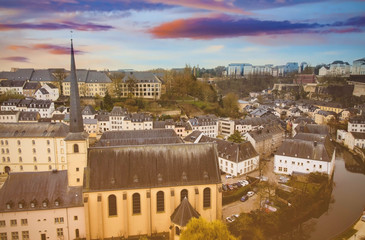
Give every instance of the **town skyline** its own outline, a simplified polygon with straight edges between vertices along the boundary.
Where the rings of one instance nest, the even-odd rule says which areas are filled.
[[[342,2],[332,1],[307,2],[297,1],[262,1],[255,3],[240,1],[171,1],[167,3],[158,0],[89,2],[72,0],[68,1],[58,0],[47,2],[16,0],[18,1],[3,1],[0,6],[0,47],[2,54],[0,58],[1,70],[6,71],[13,67],[26,68],[69,68],[69,40],[72,30],[77,57],[77,68],[82,69],[110,70],[125,69],[146,70],[158,68],[171,69],[187,65],[208,68],[219,66],[226,66],[230,63],[250,63],[254,65],[262,65],[267,64],[282,65],[288,62],[306,62],[310,65],[325,64],[340,60],[350,63],[365,56],[365,51],[362,47],[365,42],[364,26],[365,18],[363,13],[365,2],[359,1]]]

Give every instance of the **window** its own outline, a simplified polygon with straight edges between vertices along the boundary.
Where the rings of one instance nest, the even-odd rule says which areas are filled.
[[[32,140],[32,145],[35,145],[35,140]]]
[[[180,194],[180,200],[182,201],[185,197],[188,198],[188,190],[184,189],[183,189]]]
[[[63,235],[63,228],[57,228],[57,235],[58,237],[62,237]]]
[[[79,230],[80,229],[75,229],[75,237],[78,238],[80,237]]]
[[[22,231],[22,240],[29,240],[29,231]]]
[[[47,145],[50,145],[50,140],[47,140]]]
[[[159,191],[158,193],[157,191],[157,197],[156,201],[157,207],[157,212],[163,212],[164,210],[164,193],[163,191]]]
[[[21,153],[22,152],[20,147],[19,149],[18,147],[18,153]]]
[[[138,193],[134,193],[132,196],[133,202],[132,210],[133,208],[133,214],[139,214],[141,213],[140,200],[140,194]]]
[[[211,207],[211,192],[210,188],[205,188],[203,192],[203,206],[204,208],[208,208]]]
[[[28,225],[28,223],[27,219],[21,219],[21,225],[24,226]]]
[[[13,232],[11,233],[12,237],[12,240],[18,240],[19,238],[18,232]]]
[[[34,170],[38,170],[37,165],[35,165],[34,168]]]
[[[51,152],[50,148],[47,148],[47,152],[50,153]]]
[[[79,148],[78,144],[75,144],[73,145],[74,153],[78,153],[79,152]]]
[[[319,165],[319,168],[322,169],[322,165]]]
[[[284,172],[287,172],[287,168],[284,168]]]
[[[78,216],[74,216],[74,220],[77,221],[78,220]]]
[[[0,233],[0,240],[7,240],[7,233],[6,232],[4,233]]]
[[[34,148],[32,149],[33,153],[36,153],[36,149]]]
[[[5,220],[1,220],[0,223],[0,227],[5,227],[6,225],[6,224]]]
[[[109,195],[108,198],[109,214],[109,216],[113,216],[117,215],[117,207],[116,196],[114,195]]]
[[[281,171],[282,171],[282,167],[279,167],[278,170]]]
[[[14,220],[10,220],[10,225],[12,226],[16,226],[17,224],[17,220],[13,219]]]

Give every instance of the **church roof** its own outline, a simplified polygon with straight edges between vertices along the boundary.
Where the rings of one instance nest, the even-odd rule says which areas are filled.
[[[88,166],[85,171],[84,188],[84,192],[94,191],[151,188],[155,187],[176,186],[196,185],[203,184],[217,184],[221,182],[216,147],[214,144],[170,144],[166,145],[149,145],[135,146],[113,147],[97,147],[88,149]]]
[[[178,206],[170,217],[171,221],[176,224],[182,227],[186,226],[190,219],[196,217],[194,218],[198,218],[201,216],[200,215],[191,205],[186,197],[181,201],[181,202],[179,206]]]
[[[33,210],[39,210],[60,208],[69,207],[83,206],[82,199],[82,187],[68,187],[67,170],[62,171],[32,172],[10,173],[2,188],[0,190],[0,212],[26,211]],[[43,202],[47,202],[47,207],[43,206]],[[33,208],[30,203],[35,203]],[[10,209],[6,208],[9,203]]]

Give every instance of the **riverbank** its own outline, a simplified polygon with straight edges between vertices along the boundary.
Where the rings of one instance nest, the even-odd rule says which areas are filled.
[[[348,240],[356,239],[365,239],[365,222],[360,220],[362,219],[360,218],[357,223],[353,226],[353,228],[356,232],[350,237],[346,239],[350,239]]]

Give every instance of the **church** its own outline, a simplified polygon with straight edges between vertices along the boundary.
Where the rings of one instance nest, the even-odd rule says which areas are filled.
[[[39,171],[31,167],[21,170],[18,165],[14,166],[15,172],[10,167],[5,170],[10,174],[0,190],[0,239],[21,236],[25,239],[119,239],[135,239],[141,236],[154,237],[154,239],[177,239],[190,218],[200,216],[209,221],[222,219],[222,193],[217,148],[215,143],[185,144],[175,140],[148,145],[148,141],[138,145],[105,145],[90,147],[88,135],[84,132],[76,73],[73,45],[71,39],[70,110],[70,124],[68,130],[62,129],[62,134],[57,135],[60,147],[62,141],[63,156],[65,161],[61,167],[55,164],[55,160]],[[35,143],[50,140],[41,135],[38,129],[39,134],[33,134],[28,140]],[[41,229],[30,229],[29,226],[34,226],[43,220],[46,224],[42,225]],[[16,184],[30,186],[20,191],[14,191]],[[23,157],[23,162],[31,162],[32,154]],[[47,215],[46,209],[54,212]],[[28,147],[29,143],[25,143],[21,146]],[[34,155],[38,157],[37,149]]]

